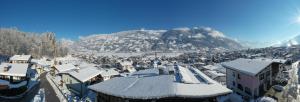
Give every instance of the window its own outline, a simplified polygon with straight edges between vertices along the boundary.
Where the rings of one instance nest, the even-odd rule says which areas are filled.
[[[267,71],[266,74],[266,76],[270,76],[270,71]]]
[[[238,90],[239,88],[242,92],[243,90],[243,86],[240,84],[238,84]]]
[[[245,93],[250,94],[248,95],[252,95],[250,88],[246,87],[245,88]]]
[[[233,80],[232,82],[232,86],[235,86],[235,82]]]
[[[242,79],[240,77],[240,74],[238,74],[238,79]]]
[[[233,72],[232,71],[232,76],[235,77],[235,73]]]
[[[260,74],[259,77],[260,80],[263,80],[264,78],[264,74]]]

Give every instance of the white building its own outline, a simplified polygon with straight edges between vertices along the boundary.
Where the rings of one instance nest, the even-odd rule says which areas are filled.
[[[128,71],[130,73],[137,71],[136,70],[133,66],[132,64],[134,63],[131,61],[119,61],[120,64],[122,68],[120,69],[123,71]]]
[[[111,68],[109,69],[102,69],[101,72],[101,76],[103,81],[104,81],[108,80],[117,76],[120,76],[120,73],[118,71],[117,72],[115,68]]]
[[[253,99],[257,98],[263,95],[271,86],[275,84],[275,79],[279,71],[284,67],[284,62],[285,64],[286,60],[274,59],[263,58],[251,59],[247,59],[241,58],[231,61],[222,63],[222,64],[226,69],[226,81],[227,87],[231,89],[235,92],[243,96],[246,100]]]
[[[30,62],[32,58],[32,56],[30,55],[15,55],[13,56],[9,59],[10,64],[11,63],[30,63]]]
[[[175,73],[171,74],[164,73],[164,71],[160,71],[160,69],[155,68],[138,71],[134,73],[127,77],[120,77],[114,78],[110,80],[93,85],[89,86],[89,88],[97,93],[97,99],[99,102],[132,101],[149,101],[153,102],[160,101],[181,102],[186,101],[205,101],[203,102],[217,101],[218,98],[231,93],[232,91],[221,85],[215,81],[211,79],[200,71],[194,68],[185,68],[177,65],[175,67],[174,65]]]
[[[86,68],[71,70],[61,74],[62,76],[62,80],[63,82],[72,93],[77,95],[78,96],[82,97],[87,94],[88,90],[87,86],[91,85],[95,83],[103,81],[102,80],[100,74],[102,73],[98,68],[92,67],[88,67],[90,68]]]
[[[19,87],[24,86],[27,84],[28,72],[29,64],[27,63],[2,63],[0,66],[0,80],[4,83],[0,83],[0,89],[14,88],[18,88]],[[18,86],[18,87],[12,87],[14,86]]]

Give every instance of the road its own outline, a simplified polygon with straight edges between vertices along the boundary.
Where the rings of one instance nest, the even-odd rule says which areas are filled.
[[[55,92],[49,82],[47,81],[46,76],[47,73],[44,73],[40,75],[39,80],[40,78],[40,83],[35,86],[34,87],[34,88],[27,93],[23,98],[17,99],[12,99],[14,100],[10,99],[11,100],[5,99],[1,99],[0,97],[1,102],[30,102],[38,92],[40,90],[38,89],[44,88],[45,92],[45,98],[46,102],[59,102],[59,101],[58,97],[57,97]]]

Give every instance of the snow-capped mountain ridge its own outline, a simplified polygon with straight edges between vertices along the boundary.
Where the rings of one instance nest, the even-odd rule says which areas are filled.
[[[96,34],[84,37],[80,37],[79,41],[75,42],[73,48],[76,51],[87,51],[110,52],[137,52],[160,51],[168,52],[179,51],[197,51],[205,49],[214,49],[231,50],[243,48],[240,44],[233,40],[227,37],[221,32],[211,28],[207,27],[195,27],[193,28],[176,28],[169,30],[144,30],[146,29],[124,31],[108,34]]]
[[[296,45],[299,45],[300,43],[300,35],[298,35],[288,40],[285,40],[272,45],[272,46],[277,47],[288,47]]]

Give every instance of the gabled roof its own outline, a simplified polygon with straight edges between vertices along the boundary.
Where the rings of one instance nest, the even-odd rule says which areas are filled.
[[[11,57],[10,60],[23,60],[28,61],[31,57],[31,55],[15,55]]]
[[[188,83],[176,81],[174,75],[157,75],[157,69],[147,69],[127,77],[119,77],[111,79],[107,81],[96,84],[89,86],[89,88],[97,92],[100,92],[105,94],[114,96],[118,97],[136,99],[155,99],[169,97],[184,97],[199,98],[214,97],[231,93],[232,91],[214,81],[200,71],[194,68],[191,69],[180,67],[179,70],[176,69],[176,71],[184,71],[178,73],[186,74],[181,77],[187,77],[187,79],[183,79],[194,83]],[[147,76],[147,72],[151,73]],[[138,75],[142,73],[142,76]]]
[[[101,71],[99,70],[95,67],[91,67],[87,68],[83,68],[78,70],[75,70],[67,72],[67,73],[77,79],[81,82],[85,82],[95,77],[96,77],[96,76],[101,74]]]
[[[1,63],[0,68],[0,75],[11,76],[16,76],[25,77],[27,73],[28,67],[29,64],[25,63],[20,64],[22,63]],[[10,67],[8,71],[4,72],[4,67],[7,67],[8,66]]]
[[[227,68],[239,71],[249,75],[254,76],[271,64],[276,62],[277,63],[285,63],[286,60],[276,59],[261,58],[253,59],[248,59],[241,58],[231,61],[222,63],[223,66]]]

